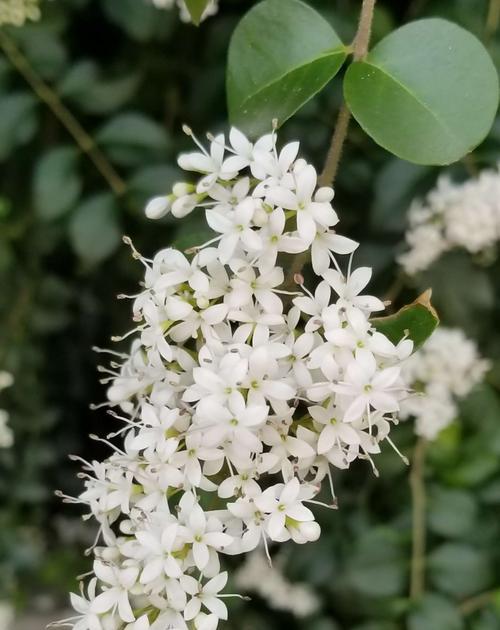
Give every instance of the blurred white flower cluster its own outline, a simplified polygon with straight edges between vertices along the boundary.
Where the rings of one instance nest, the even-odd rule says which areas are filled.
[[[221,569],[219,554],[242,554],[263,546],[270,560],[269,542],[304,544],[321,536],[311,506],[336,507],[332,469],[346,469],[357,458],[371,462],[385,440],[395,448],[388,434],[408,391],[401,373],[402,362],[411,354],[413,343],[405,338],[396,346],[370,324],[371,312],[384,310],[382,301],[363,292],[372,277],[370,268],[352,269],[352,255],[357,243],[334,232],[338,217],[331,204],[334,194],[330,187],[318,188],[316,169],[298,156],[299,144],[295,141],[277,150],[275,132],[253,143],[233,128],[227,143],[223,134],[211,138],[208,151],[193,137],[200,150],[179,156],[180,168],[201,174],[196,184],[177,183],[170,195],[151,200],[146,213],[153,219],[169,213],[182,218],[198,207],[217,236],[192,250],[190,258],[170,247],[161,251],[151,260],[132,250],[145,267],[143,289],[133,298],[134,340],[129,355],[117,355],[107,372],[109,407],[120,407],[122,413],[111,412],[123,425],[110,437],[124,436],[120,447],[107,441],[113,452],[105,462],[84,462],[85,491],[77,499],[99,523],[103,545],[95,548],[94,574],[86,595],[72,597],[78,616],[66,622],[79,630],[163,630],[167,628],[213,630],[228,616],[223,593],[229,575]],[[313,295],[299,274],[287,279],[276,259],[281,254],[310,253],[318,284]],[[325,505],[316,498],[325,478],[331,490],[331,501]]]
[[[0,448],[10,448],[14,442],[14,437],[12,429],[8,425],[9,413],[5,410],[0,408]],[[0,371],[0,391],[12,385],[13,383],[13,376],[8,372]]]
[[[407,381],[414,384],[415,389],[425,395],[409,397],[402,402],[401,413],[403,418],[414,417],[416,421],[416,433],[430,440],[435,439],[441,430],[448,426],[457,416],[458,411],[457,402],[468,394],[483,378],[490,366],[488,361],[482,358],[474,341],[468,339],[462,330],[440,327],[435,331],[422,348],[405,362],[403,369],[404,376]]]
[[[465,249],[473,254],[486,253],[496,244],[500,237],[500,174],[498,170],[485,170],[477,177],[460,184],[454,183],[448,177],[443,177],[439,180],[436,188],[430,192],[424,201],[415,201],[409,211],[410,228],[405,236],[410,249],[399,258],[400,263],[408,274],[412,275],[427,268],[445,252],[457,247]]]
[[[171,9],[176,6],[179,8],[181,19],[185,22],[191,22],[191,16],[184,0],[150,0],[158,9]],[[204,11],[201,19],[204,20],[207,18],[216,14],[218,10],[218,0],[210,0],[210,1]]]
[[[0,630],[12,630],[12,625],[14,621],[14,609],[9,603],[0,601]]]
[[[273,558],[273,566],[270,566],[265,554],[259,549],[247,555],[244,563],[235,574],[235,585],[245,592],[252,592],[257,594],[273,609],[289,612],[299,618],[307,617],[316,613],[320,607],[320,600],[313,590],[308,584],[292,583],[287,580],[280,568],[280,558]]]
[[[27,20],[38,20],[41,14],[39,4],[39,0],[0,0],[0,25],[9,24],[16,26],[22,26]]]

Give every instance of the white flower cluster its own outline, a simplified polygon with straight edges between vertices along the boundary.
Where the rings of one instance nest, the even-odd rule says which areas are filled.
[[[14,610],[12,606],[8,603],[0,600],[0,628],[3,630],[11,630],[12,626],[14,622]]]
[[[457,185],[445,176],[440,179],[435,189],[430,192],[424,201],[415,201],[410,208],[409,215],[410,227],[405,237],[410,249],[399,258],[400,263],[408,274],[412,275],[427,268],[445,252],[457,247],[465,249],[472,254],[487,253],[494,247],[500,238],[500,172],[496,170],[485,170],[477,177]]]
[[[6,24],[17,26],[22,26],[26,21],[31,20],[35,21],[39,19],[41,14],[39,4],[39,0],[0,0],[0,26]]]
[[[157,218],[169,212],[180,218],[199,207],[217,236],[192,252],[192,258],[168,247],[149,260],[132,250],[145,266],[144,290],[132,298],[136,337],[130,353],[110,366],[108,405],[121,407],[123,427],[113,436],[124,435],[124,442],[105,462],[84,462],[85,491],[75,501],[86,504],[99,523],[104,546],[95,548],[94,574],[86,596],[72,596],[78,617],[66,622],[79,630],[214,629],[228,616],[222,593],[229,575],[220,568],[219,554],[243,554],[263,545],[269,557],[268,541],[306,543],[317,539],[321,532],[311,509],[324,479],[329,479],[333,498],[327,507],[335,506],[331,468],[347,469],[356,458],[370,461],[385,440],[392,444],[389,433],[407,389],[401,375],[401,362],[412,352],[412,341],[404,339],[396,346],[370,325],[370,313],[384,309],[381,300],[363,293],[371,277],[371,268],[350,268],[357,243],[334,232],[338,218],[332,206],[333,189],[317,187],[316,169],[298,156],[299,143],[289,143],[278,153],[274,132],[252,144],[239,130],[231,129],[228,147],[223,135],[212,138],[209,151],[196,141],[201,151],[179,156],[180,167],[201,174],[196,184],[177,183],[170,196],[153,199],[147,207],[148,216]],[[303,285],[303,277],[295,277],[302,290],[290,292],[277,255],[310,252],[319,283],[313,295]],[[349,254],[344,271],[337,258]]]
[[[154,5],[155,6],[160,9],[172,9],[176,4],[179,9],[182,21],[187,22],[191,22],[191,16],[184,0],[151,0]],[[202,21],[216,14],[218,10],[218,0],[210,0],[205,9],[202,15]]]
[[[14,437],[12,429],[8,425],[9,413],[5,410],[0,408],[0,448],[10,448],[14,442]],[[8,372],[0,371],[0,391],[12,385],[13,383],[13,376]]]
[[[441,431],[457,418],[458,409],[457,404],[458,400],[465,397],[483,378],[490,366],[489,362],[481,357],[474,341],[467,338],[461,329],[441,327],[435,331],[422,348],[403,365],[403,373],[408,382],[413,383],[416,390],[425,395],[410,397],[401,404],[401,414],[403,418],[414,417],[416,421],[416,433],[430,440],[434,440]]]
[[[279,559],[273,558],[273,566],[270,566],[267,559],[262,551],[258,550],[248,554],[244,563],[235,574],[235,585],[245,592],[253,592],[259,595],[273,609],[289,612],[299,618],[309,617],[320,610],[320,600],[311,587],[307,584],[289,582],[279,568]]]

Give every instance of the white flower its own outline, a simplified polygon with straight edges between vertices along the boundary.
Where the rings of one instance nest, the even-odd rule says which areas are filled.
[[[463,248],[472,254],[487,254],[500,238],[500,174],[498,170],[484,170],[476,177],[461,183],[455,183],[446,177],[441,177],[435,189],[429,192],[423,201],[415,200],[409,210],[410,227],[405,236],[410,249],[399,257],[399,262],[408,274],[413,275],[426,269],[445,252],[457,247]]]
[[[346,371],[345,381],[339,383],[334,387],[337,391],[351,399],[350,403],[344,414],[343,421],[350,422],[357,420],[365,413],[369,415],[371,407],[378,411],[387,412],[394,412],[399,410],[398,398],[395,385],[400,375],[400,368],[396,366],[378,370],[375,358],[371,352],[366,350],[359,350],[356,357],[356,361],[349,364]]]
[[[9,415],[7,411],[0,409],[0,448],[9,448],[13,446],[14,442],[14,432],[8,425]],[[5,371],[0,371],[0,391],[13,385],[14,381],[13,375]]]
[[[337,234],[333,230],[325,229],[319,229],[316,234],[311,246],[311,260],[314,271],[317,275],[321,275],[327,271],[330,266],[331,260],[334,253],[343,255],[350,254],[356,250],[359,244],[351,239]]]
[[[299,235],[307,244],[311,244],[316,237],[317,229],[317,224],[322,227],[328,227],[334,225],[338,222],[338,218],[329,201],[319,201],[314,195],[317,179],[316,170],[309,164],[296,175],[296,188],[294,192],[285,188],[277,188],[268,192],[266,200],[278,206],[288,210],[293,210],[297,212],[297,227]]]
[[[137,566],[131,566],[121,569],[115,566],[109,565],[99,561],[95,561],[94,566],[94,571],[98,579],[106,586],[106,590],[91,601],[90,610],[93,613],[100,614],[117,610],[120,619],[125,622],[133,622],[135,619],[129,600],[130,589],[135,585],[139,572]]]
[[[190,576],[185,575],[181,580],[181,584],[185,590],[191,597],[184,611],[184,617],[188,621],[198,616],[202,607],[203,606],[219,619],[226,620],[228,615],[226,605],[217,597],[226,584],[229,576],[226,571],[209,580],[206,584],[202,585],[196,580]]]
[[[267,532],[272,540],[282,541],[286,540],[291,536],[287,528],[287,519],[291,519],[298,522],[310,522],[314,521],[314,515],[308,508],[303,505],[300,499],[301,486],[297,478],[294,478],[286,484],[278,484],[264,491],[261,496],[255,498],[256,507],[269,516],[266,527]]]
[[[181,169],[195,171],[206,175],[199,181],[196,189],[198,193],[206,193],[216,183],[219,178],[225,181],[233,179],[236,175],[238,171],[224,171],[223,168],[225,148],[225,139],[222,133],[211,141],[209,153],[200,146],[203,152],[196,152],[180,155],[178,159],[178,163]]]
[[[314,504],[322,482],[328,476],[332,497],[326,508],[336,504],[330,467],[347,469],[358,457],[372,462],[385,440],[392,446],[389,435],[397,410],[409,391],[400,375],[402,362],[411,352],[412,342],[406,339],[395,345],[370,325],[370,313],[384,307],[376,297],[361,295],[372,275],[369,268],[352,269],[352,253],[358,244],[329,229],[339,221],[331,205],[333,189],[316,187],[316,170],[298,155],[299,145],[294,141],[278,151],[275,132],[251,143],[240,131],[231,129],[228,148],[222,135],[212,140],[209,152],[195,139],[200,151],[180,156],[180,166],[201,174],[196,182],[177,182],[170,194],[148,205],[147,215],[157,218],[170,208],[175,217],[200,211],[216,235],[187,256],[167,247],[148,260],[132,249],[146,269],[141,292],[131,298],[135,337],[129,355],[113,352],[111,368],[102,367],[110,407],[119,406],[122,414],[110,412],[122,426],[109,436],[123,440],[103,462],[83,462],[84,489],[78,498],[65,500],[83,504],[98,522],[103,545],[95,548],[94,576],[89,601],[74,600],[83,622],[103,625],[98,630],[188,630],[215,630],[228,614],[221,594],[228,577],[221,569],[221,556],[247,553],[270,541],[303,544],[319,539],[320,528],[306,502]],[[313,294],[302,284],[292,291],[279,254],[305,252],[311,248],[317,285]]]
[[[363,289],[367,286],[370,281],[372,273],[372,269],[365,267],[360,267],[352,272],[347,278],[335,269],[329,269],[322,274],[324,278],[341,299],[341,300],[347,307],[354,306],[364,311],[369,312],[379,311],[384,309],[384,305],[378,298],[367,295],[359,295]]]
[[[14,610],[12,606],[8,603],[0,600],[0,627],[5,630],[12,630],[12,625],[14,621]]]
[[[0,371],[0,391],[13,385],[14,381],[13,375],[8,372],[4,371]]]
[[[298,583],[291,583],[285,578],[284,567],[280,567],[280,557],[274,558],[272,568],[263,552],[258,550],[249,554],[245,562],[238,570],[235,576],[235,583],[245,591],[255,592],[269,604],[272,608],[290,612],[299,618],[307,617],[316,613],[320,607],[320,602],[310,585]]]
[[[339,409],[330,402],[326,408],[321,406],[313,406],[308,408],[309,413],[314,420],[324,426],[319,436],[317,448],[320,455],[330,452],[336,446],[341,448],[343,444],[352,445],[360,444],[360,438],[356,430],[349,424],[342,421],[344,414],[343,410]]]
[[[147,561],[140,576],[140,583],[147,584],[158,578],[162,573],[171,578],[179,578],[183,573],[180,563],[174,556],[174,552],[178,551],[183,545],[178,543],[179,535],[179,526],[176,522],[165,527],[164,531],[140,531],[135,534],[137,540],[141,546],[147,553]]]
[[[26,21],[37,20],[39,19],[41,14],[39,4],[39,0],[3,0],[0,4],[0,25],[8,24],[16,26],[22,26]]]
[[[192,543],[192,550],[195,563],[199,570],[202,571],[206,568],[210,558],[210,549],[220,550],[230,545],[232,541],[232,537],[222,532],[222,524],[214,517],[207,519],[205,513],[199,505],[194,505],[191,510],[186,523],[187,532],[187,541]]]
[[[409,382],[413,382],[421,393],[408,398],[402,402],[401,413],[404,418],[412,416],[416,421],[416,433],[430,440],[435,439],[442,429],[449,425],[458,415],[457,401],[465,397],[483,378],[490,366],[490,362],[481,358],[476,344],[459,329],[440,327],[433,334],[423,347],[405,363],[403,370],[404,378]]]
[[[9,414],[4,410],[0,409],[0,448],[10,448],[14,443],[14,434],[12,430],[7,423],[9,419]]]

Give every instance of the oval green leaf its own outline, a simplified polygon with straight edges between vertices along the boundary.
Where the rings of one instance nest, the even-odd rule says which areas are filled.
[[[386,336],[395,344],[399,343],[402,339],[406,337],[412,340],[414,344],[414,351],[421,347],[434,331],[439,323],[439,317],[431,303],[430,300],[432,294],[431,290],[427,290],[412,303],[403,307],[397,312],[389,316],[373,318],[370,321],[375,328]]]
[[[344,90],[346,101],[358,123],[378,144],[401,158],[420,164],[446,164],[456,161],[475,148],[486,136],[492,125],[498,105],[499,88],[497,71],[486,50],[477,38],[457,25],[442,19],[424,19],[405,25],[382,40],[364,60],[351,65],[345,77]]]
[[[88,265],[98,264],[110,256],[118,246],[121,240],[121,229],[118,218],[118,210],[114,197],[109,193],[99,193],[82,202],[74,212],[68,226],[70,240],[74,250],[81,260]]]
[[[337,74],[347,55],[346,48],[328,22],[312,8],[298,0],[264,0],[245,15],[234,32],[229,49],[227,80],[228,105],[231,122],[251,135],[256,135],[270,131],[273,119],[277,119],[279,124],[283,123],[327,84]]]
[[[42,156],[36,165],[33,184],[33,191],[34,205],[38,215],[44,220],[48,221],[57,219],[71,210],[78,200],[82,189],[82,181],[77,171],[78,152],[72,147],[60,147],[54,149]]]

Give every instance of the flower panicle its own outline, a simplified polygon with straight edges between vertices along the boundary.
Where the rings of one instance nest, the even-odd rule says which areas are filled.
[[[333,207],[334,190],[318,186],[316,169],[299,156],[299,142],[292,142],[278,149],[276,130],[253,143],[234,127],[228,135],[210,136],[207,149],[195,137],[196,151],[179,156],[179,167],[196,175],[196,182],[178,182],[168,195],[151,200],[145,212],[155,220],[170,213],[179,219],[198,211],[215,234],[188,255],[169,246],[148,260],[131,248],[145,269],[141,292],[131,297],[134,325],[130,353],[112,352],[112,369],[101,369],[109,381],[107,405],[120,428],[110,431],[111,454],[104,462],[84,462],[83,490],[78,499],[100,525],[99,542],[93,549],[94,565],[87,592],[72,596],[76,629],[159,630],[165,628],[213,630],[228,616],[224,592],[228,576],[221,566],[221,556],[245,554],[260,547],[271,561],[271,546],[289,541],[302,545],[319,538],[321,532],[312,509],[337,506],[334,487],[335,470],[347,469],[357,459],[367,460],[376,473],[374,458],[389,435],[408,390],[400,369],[412,350],[412,342],[404,338],[397,346],[371,326],[370,313],[384,310],[384,302],[364,292],[372,273],[369,267],[353,268],[353,255],[359,244],[335,232],[339,217]],[[309,291],[302,273],[281,267],[282,255],[310,255],[316,288]],[[322,500],[317,496],[324,481],[332,499]]]

